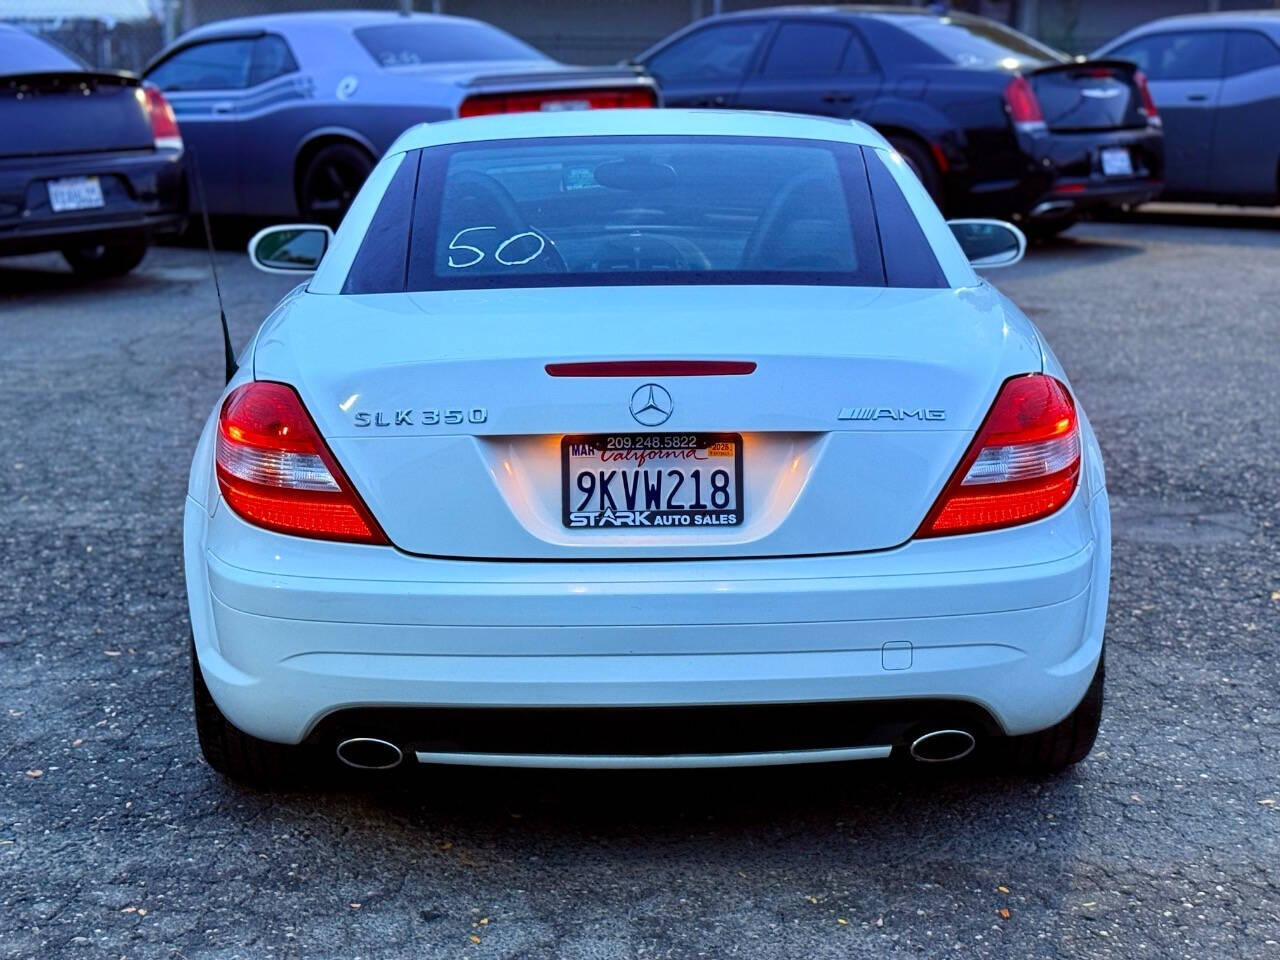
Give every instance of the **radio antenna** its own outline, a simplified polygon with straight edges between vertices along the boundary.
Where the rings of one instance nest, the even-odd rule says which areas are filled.
[[[201,213],[211,271],[213,278],[220,317],[221,328],[223,339],[226,382],[230,382],[237,370],[237,364],[229,333],[229,328],[221,293],[206,197],[195,151],[191,149],[190,154],[192,170]]]

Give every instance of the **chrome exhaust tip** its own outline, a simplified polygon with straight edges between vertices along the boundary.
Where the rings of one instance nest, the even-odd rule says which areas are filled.
[[[357,737],[341,741],[336,748],[338,759],[348,766],[359,770],[389,770],[399,765],[403,759],[403,754],[400,748],[393,743],[382,739],[367,737]]]
[[[917,761],[927,763],[938,763],[959,760],[971,753],[976,745],[975,737],[967,731],[952,729],[943,729],[929,732],[919,737],[911,743],[909,750],[912,757]]]
[[[1031,210],[1029,215],[1033,218],[1059,216],[1065,215],[1075,209],[1075,202],[1067,200],[1043,201]]]

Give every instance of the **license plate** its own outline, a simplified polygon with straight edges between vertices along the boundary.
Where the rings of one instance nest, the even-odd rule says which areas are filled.
[[[1132,176],[1134,172],[1130,153],[1127,148],[1106,148],[1101,151],[1101,163],[1104,176]]]
[[[629,528],[722,530],[742,525],[742,440],[740,434],[716,433],[687,433],[679,434],[616,434],[567,436],[562,439],[562,522],[568,528]]]
[[[102,188],[98,177],[72,177],[48,181],[47,185],[51,208],[55,212],[63,212],[104,207],[105,203]]]
[[[590,101],[585,99],[566,99],[562,100],[543,100],[538,107],[541,112],[557,112],[587,110],[591,107]]]

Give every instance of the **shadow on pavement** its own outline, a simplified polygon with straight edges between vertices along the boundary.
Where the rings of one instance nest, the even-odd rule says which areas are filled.
[[[426,767],[390,783],[366,777],[343,777],[323,783],[307,793],[270,793],[224,784],[222,789],[260,802],[275,799],[289,805],[325,807],[345,820],[352,815],[367,823],[384,817],[427,825],[451,822],[466,830],[486,829],[482,824],[511,819],[535,819],[548,828],[634,829],[636,824],[673,828],[691,821],[724,821],[746,826],[764,826],[793,821],[867,819],[881,824],[939,816],[965,816],[985,807],[1015,808],[1038,794],[1053,795],[1061,817],[1080,796],[1080,773],[1070,771],[1051,778],[1009,774],[990,763],[963,761],[941,766],[892,761],[718,770],[604,772]]]
[[[1241,230],[1280,231],[1280,208],[1249,208],[1167,203],[1154,203],[1129,211],[1116,210],[1099,217],[1099,221],[1140,224],[1154,226],[1187,226],[1220,229]]]

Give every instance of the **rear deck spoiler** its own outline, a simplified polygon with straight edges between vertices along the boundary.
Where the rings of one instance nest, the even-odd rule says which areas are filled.
[[[13,89],[21,87],[42,86],[73,86],[87,82],[96,83],[108,83],[120,86],[139,86],[142,82],[137,75],[124,71],[67,69],[60,71],[40,71],[0,75],[0,89]]]
[[[622,66],[618,67],[568,67],[559,70],[518,73],[478,75],[461,84],[468,94],[496,92],[532,92],[545,90],[566,91],[582,89],[649,89],[658,95],[657,83],[640,68]]]
[[[1102,69],[1121,70],[1131,74],[1137,71],[1137,65],[1130,61],[1120,59],[1101,58],[1095,59],[1072,60],[1068,62],[1051,64],[1024,71],[1024,75],[1030,77],[1043,76],[1055,73],[1067,73],[1077,70]]]

